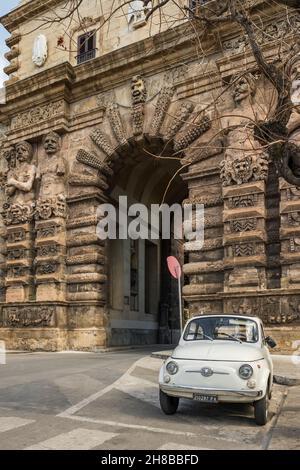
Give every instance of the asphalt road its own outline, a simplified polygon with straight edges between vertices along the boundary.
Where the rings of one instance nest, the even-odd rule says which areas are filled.
[[[97,354],[83,353],[55,353],[11,354],[7,355],[7,365],[0,365],[0,449],[103,449],[107,450],[150,449],[256,449],[275,448],[271,438],[276,434],[276,426],[280,417],[280,411],[286,399],[287,388],[275,385],[271,406],[272,418],[266,427],[260,427],[255,424],[253,418],[253,408],[246,405],[209,405],[182,400],[177,415],[166,417],[159,409],[157,379],[161,360],[149,356],[152,349]]]

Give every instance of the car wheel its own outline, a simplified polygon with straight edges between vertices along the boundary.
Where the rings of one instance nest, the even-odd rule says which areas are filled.
[[[268,422],[269,408],[269,406],[268,391],[265,396],[261,399],[257,401],[254,402],[254,410],[255,420],[256,424],[263,426],[264,425]]]
[[[166,415],[170,415],[175,414],[178,408],[179,402],[179,398],[169,396],[166,394],[161,390],[160,391],[160,396],[159,394],[160,401],[160,405],[162,410]]]

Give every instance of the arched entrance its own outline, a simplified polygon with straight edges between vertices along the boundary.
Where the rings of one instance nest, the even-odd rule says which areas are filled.
[[[69,181],[68,207],[70,216],[68,222],[68,301],[76,303],[76,307],[81,314],[81,301],[86,309],[84,324],[91,318],[91,324],[96,326],[95,344],[118,345],[176,341],[174,334],[179,327],[177,287],[167,271],[166,258],[171,254],[178,256],[183,263],[183,245],[170,236],[168,240],[111,240],[104,242],[97,237],[97,207],[102,203],[112,202],[117,206],[119,196],[127,196],[129,204],[142,203],[149,208],[151,204],[180,203],[187,197],[187,187],[180,175],[182,162],[186,163],[192,145],[210,126],[208,118],[195,110],[195,104],[188,101],[179,100],[171,80],[163,83],[160,91],[147,95],[146,83],[141,76],[134,76],[130,86],[98,97],[103,115],[101,124],[91,129],[86,149],[80,149],[72,166]],[[172,182],[165,196],[165,191],[172,178]],[[80,262],[83,268],[76,268]]]
[[[148,239],[122,239],[108,240],[108,304],[111,333],[110,340],[111,345],[142,344],[161,342],[165,343],[172,342],[178,337],[179,327],[179,319],[177,285],[172,280],[166,268],[166,258],[170,255],[176,255],[184,263],[183,241],[175,240],[172,232],[170,240],[162,239],[161,232],[159,238],[151,238],[150,229]],[[114,175],[111,179],[108,192],[110,201],[118,208],[119,196],[127,196],[128,206],[133,204],[140,203],[147,207],[150,213],[152,204],[161,205],[163,201],[170,206],[175,203],[181,204],[187,196],[187,187],[178,174],[175,178],[167,191],[168,185],[181,166],[177,159],[154,157],[161,154],[163,149],[163,142],[143,142],[134,144],[124,159],[120,168],[116,169]]]

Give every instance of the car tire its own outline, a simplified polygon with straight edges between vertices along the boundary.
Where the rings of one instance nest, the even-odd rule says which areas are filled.
[[[254,410],[255,420],[256,424],[262,426],[266,424],[267,424],[269,415],[269,406],[268,391],[263,398],[259,400],[254,402]]]
[[[178,408],[179,402],[179,398],[166,395],[161,389],[159,395],[161,409],[166,415],[170,415],[175,414]]]

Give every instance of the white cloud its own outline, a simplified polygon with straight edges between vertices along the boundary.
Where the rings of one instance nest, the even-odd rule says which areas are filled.
[[[3,86],[3,82],[8,79],[7,75],[5,74],[3,70],[8,64],[8,63],[5,58],[1,55],[0,56],[0,86]]]
[[[4,83],[8,78],[8,76],[4,73],[3,68],[7,66],[8,64],[8,63],[5,58],[1,55],[0,56],[0,104],[4,102],[5,98],[5,90],[3,87]]]

